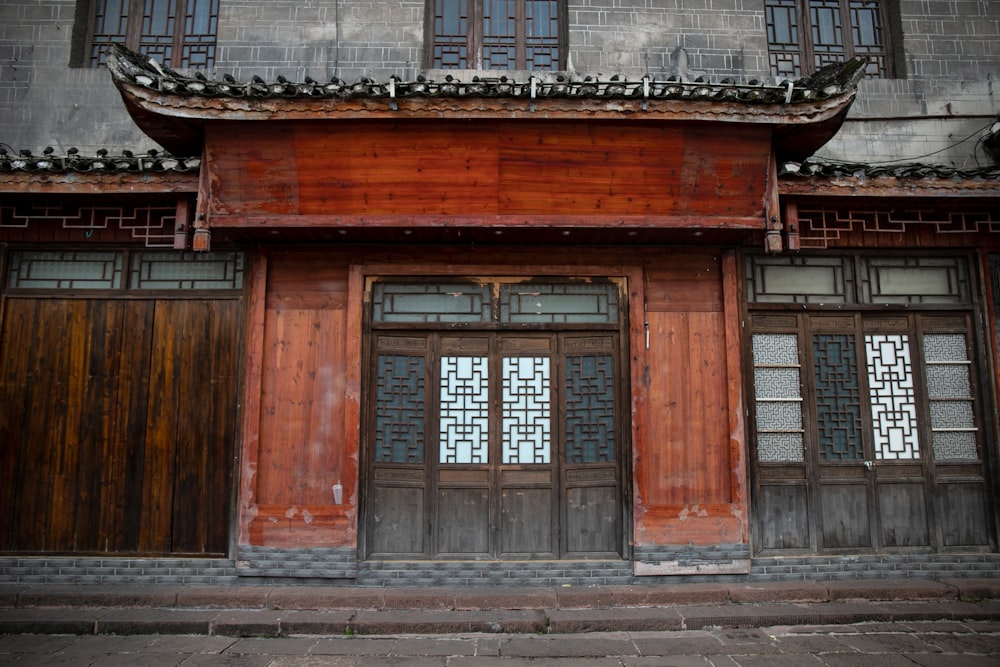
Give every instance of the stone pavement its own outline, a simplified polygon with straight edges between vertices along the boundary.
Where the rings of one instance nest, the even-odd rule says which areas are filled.
[[[470,588],[466,589],[370,588],[335,586],[172,586],[0,584],[0,634],[144,635],[161,634],[242,637],[286,637],[294,635],[362,636],[369,635],[483,633],[567,634],[572,633],[712,630],[780,626],[948,621],[1000,622],[1000,578],[921,580],[915,579],[581,587]]]
[[[230,665],[254,667],[379,667],[402,664],[411,667],[645,667],[767,667],[801,666],[858,667],[874,665],[881,667],[994,667],[1000,663],[1000,623],[942,621],[944,622],[880,623],[825,626],[781,626],[751,629],[716,629],[663,632],[625,632],[560,635],[461,634],[424,636],[297,636],[274,638],[241,638],[199,635],[0,635],[0,665],[64,665],[84,667],[111,667],[138,665],[144,667]]]

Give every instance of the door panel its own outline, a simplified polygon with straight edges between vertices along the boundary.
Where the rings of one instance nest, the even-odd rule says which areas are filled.
[[[880,543],[886,547],[906,547],[929,546],[930,542],[924,485],[921,480],[914,483],[899,482],[878,484],[878,514],[880,525]]]
[[[617,416],[617,335],[605,333],[470,333],[466,335],[412,331],[403,336],[374,334],[374,374],[371,398],[370,497],[367,552],[370,557],[515,558],[606,557],[622,553],[620,458],[618,451],[621,434]],[[403,471],[431,505],[425,508],[413,497],[405,503],[394,490]],[[414,534],[417,525],[427,538],[418,543]]]
[[[0,500],[0,550],[64,553],[224,554],[228,547],[232,449],[236,429],[237,351],[240,304],[237,299],[187,300],[68,298],[7,298],[0,344],[0,435],[6,445],[0,467]]]
[[[906,313],[836,314],[821,313],[793,315],[755,314],[752,339],[755,403],[755,526],[758,550],[825,552],[906,550],[927,551],[957,546],[984,547],[990,545],[989,514],[981,451],[969,318],[964,315]],[[801,501],[805,486],[808,503]]]

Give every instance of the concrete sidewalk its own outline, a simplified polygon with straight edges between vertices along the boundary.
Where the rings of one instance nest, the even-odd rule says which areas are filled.
[[[642,586],[435,589],[298,586],[124,586],[0,584],[0,634],[169,634],[271,637],[295,635],[376,635],[486,632],[491,633],[555,633],[665,631],[805,625],[953,620],[1000,621],[1000,579],[882,580],[867,580],[746,584],[689,584]]]

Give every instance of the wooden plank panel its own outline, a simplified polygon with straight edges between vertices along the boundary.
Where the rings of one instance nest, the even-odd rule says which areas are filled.
[[[302,214],[329,213],[332,205],[338,213],[416,215],[497,213],[497,133],[491,124],[410,121],[399,123],[338,123],[334,132],[328,124],[302,126],[295,146]]]
[[[678,209],[696,215],[729,217],[754,216],[764,219],[764,201],[766,193],[771,143],[771,129],[766,127],[742,126],[723,127],[702,124],[684,126],[684,147],[681,170],[682,176],[677,200]]]
[[[357,446],[345,433],[346,365],[348,320],[346,311],[348,274],[345,260],[323,261],[320,256],[277,255],[270,257],[262,350],[259,438],[254,498],[258,505],[256,515],[248,525],[250,543],[280,546],[325,546],[355,543],[357,535],[344,529],[353,521],[356,500]],[[302,507],[310,506],[310,521],[279,521],[277,526],[262,510],[265,506],[282,508],[288,516],[300,516]],[[332,486],[339,482],[344,487],[343,504],[335,507]],[[317,514],[329,515],[329,521],[318,521]],[[318,274],[321,280],[316,285],[311,277]]]
[[[0,335],[0,351],[18,350],[17,354],[0,354],[0,442],[5,443],[0,449],[0,549],[13,549],[16,545],[14,534],[18,524],[17,515],[22,509],[25,498],[20,488],[23,483],[22,469],[33,455],[29,448],[33,443],[32,439],[24,437],[25,430],[31,422],[31,386],[28,378],[38,351],[35,332],[37,301],[7,298],[4,303],[3,329]]]
[[[679,255],[672,255],[668,261],[660,260],[649,264],[646,269],[648,283],[646,293],[647,310],[657,312],[687,311],[720,312],[723,306],[720,253],[716,251],[696,249]]]
[[[474,224],[494,224],[496,216],[571,216],[576,225],[592,216],[634,216],[642,220],[683,218],[694,226],[703,216],[705,227],[762,218],[770,137],[768,128],[729,126],[700,127],[654,122],[639,124],[589,121],[517,122],[486,120],[451,123],[421,120],[383,121],[299,122],[263,135],[252,123],[213,129],[207,162],[214,199],[213,213],[225,217],[227,225],[240,224],[239,215],[253,216],[256,224],[282,226],[281,215],[293,215],[317,225],[335,215],[363,223],[367,217],[384,225],[396,215],[402,225],[415,216],[463,216]]]
[[[141,519],[138,549],[145,552],[165,553],[171,550],[174,493],[173,480],[177,462],[176,426],[186,416],[180,409],[181,382],[180,373],[184,359],[182,340],[191,333],[186,330],[182,308],[167,302],[156,303],[152,332],[152,353],[150,358],[148,403],[141,491]]]
[[[679,211],[680,171],[677,156],[683,152],[684,132],[678,127],[644,126],[609,124],[506,123],[500,126],[500,212],[505,214],[560,213],[583,215],[592,213],[634,215],[664,214]]]
[[[725,503],[731,500],[727,382],[722,316],[715,313],[649,313],[650,347],[648,352],[649,436],[645,454],[647,464],[637,474],[636,483],[642,485],[642,496],[648,505],[673,504]]]
[[[155,301],[126,301],[122,327],[129,334],[122,337],[122,346],[119,353],[120,377],[116,407],[116,424],[114,449],[120,453],[121,460],[104,472],[109,479],[119,477],[119,488],[116,493],[109,488],[109,496],[114,499],[108,510],[109,551],[136,552],[140,550],[143,521],[142,492],[144,483],[146,442],[146,426],[149,408],[150,385],[148,375],[153,352],[152,346]]]
[[[174,553],[225,553],[228,540],[226,508],[228,504],[231,478],[231,453],[235,434],[237,337],[240,303],[233,301],[160,302],[157,316],[169,316],[181,322],[188,334],[180,343],[183,363],[177,374],[182,417],[176,427],[177,466],[173,484],[173,527],[171,548]]]

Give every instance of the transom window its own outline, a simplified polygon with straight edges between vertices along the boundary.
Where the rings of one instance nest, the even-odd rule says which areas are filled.
[[[564,49],[562,9],[563,0],[432,0],[429,4],[429,67],[437,69],[530,70],[560,70]]]
[[[890,76],[889,43],[884,0],[766,0],[765,11],[771,73],[777,79],[797,79],[831,63],[844,61],[859,56],[866,56],[870,60],[866,76],[884,78]]]
[[[133,50],[155,58],[167,66],[177,68],[202,68],[214,65],[219,8],[219,0],[91,0],[91,10],[89,14],[88,51],[85,64],[95,67],[105,64],[107,48],[110,43],[120,43]]]

